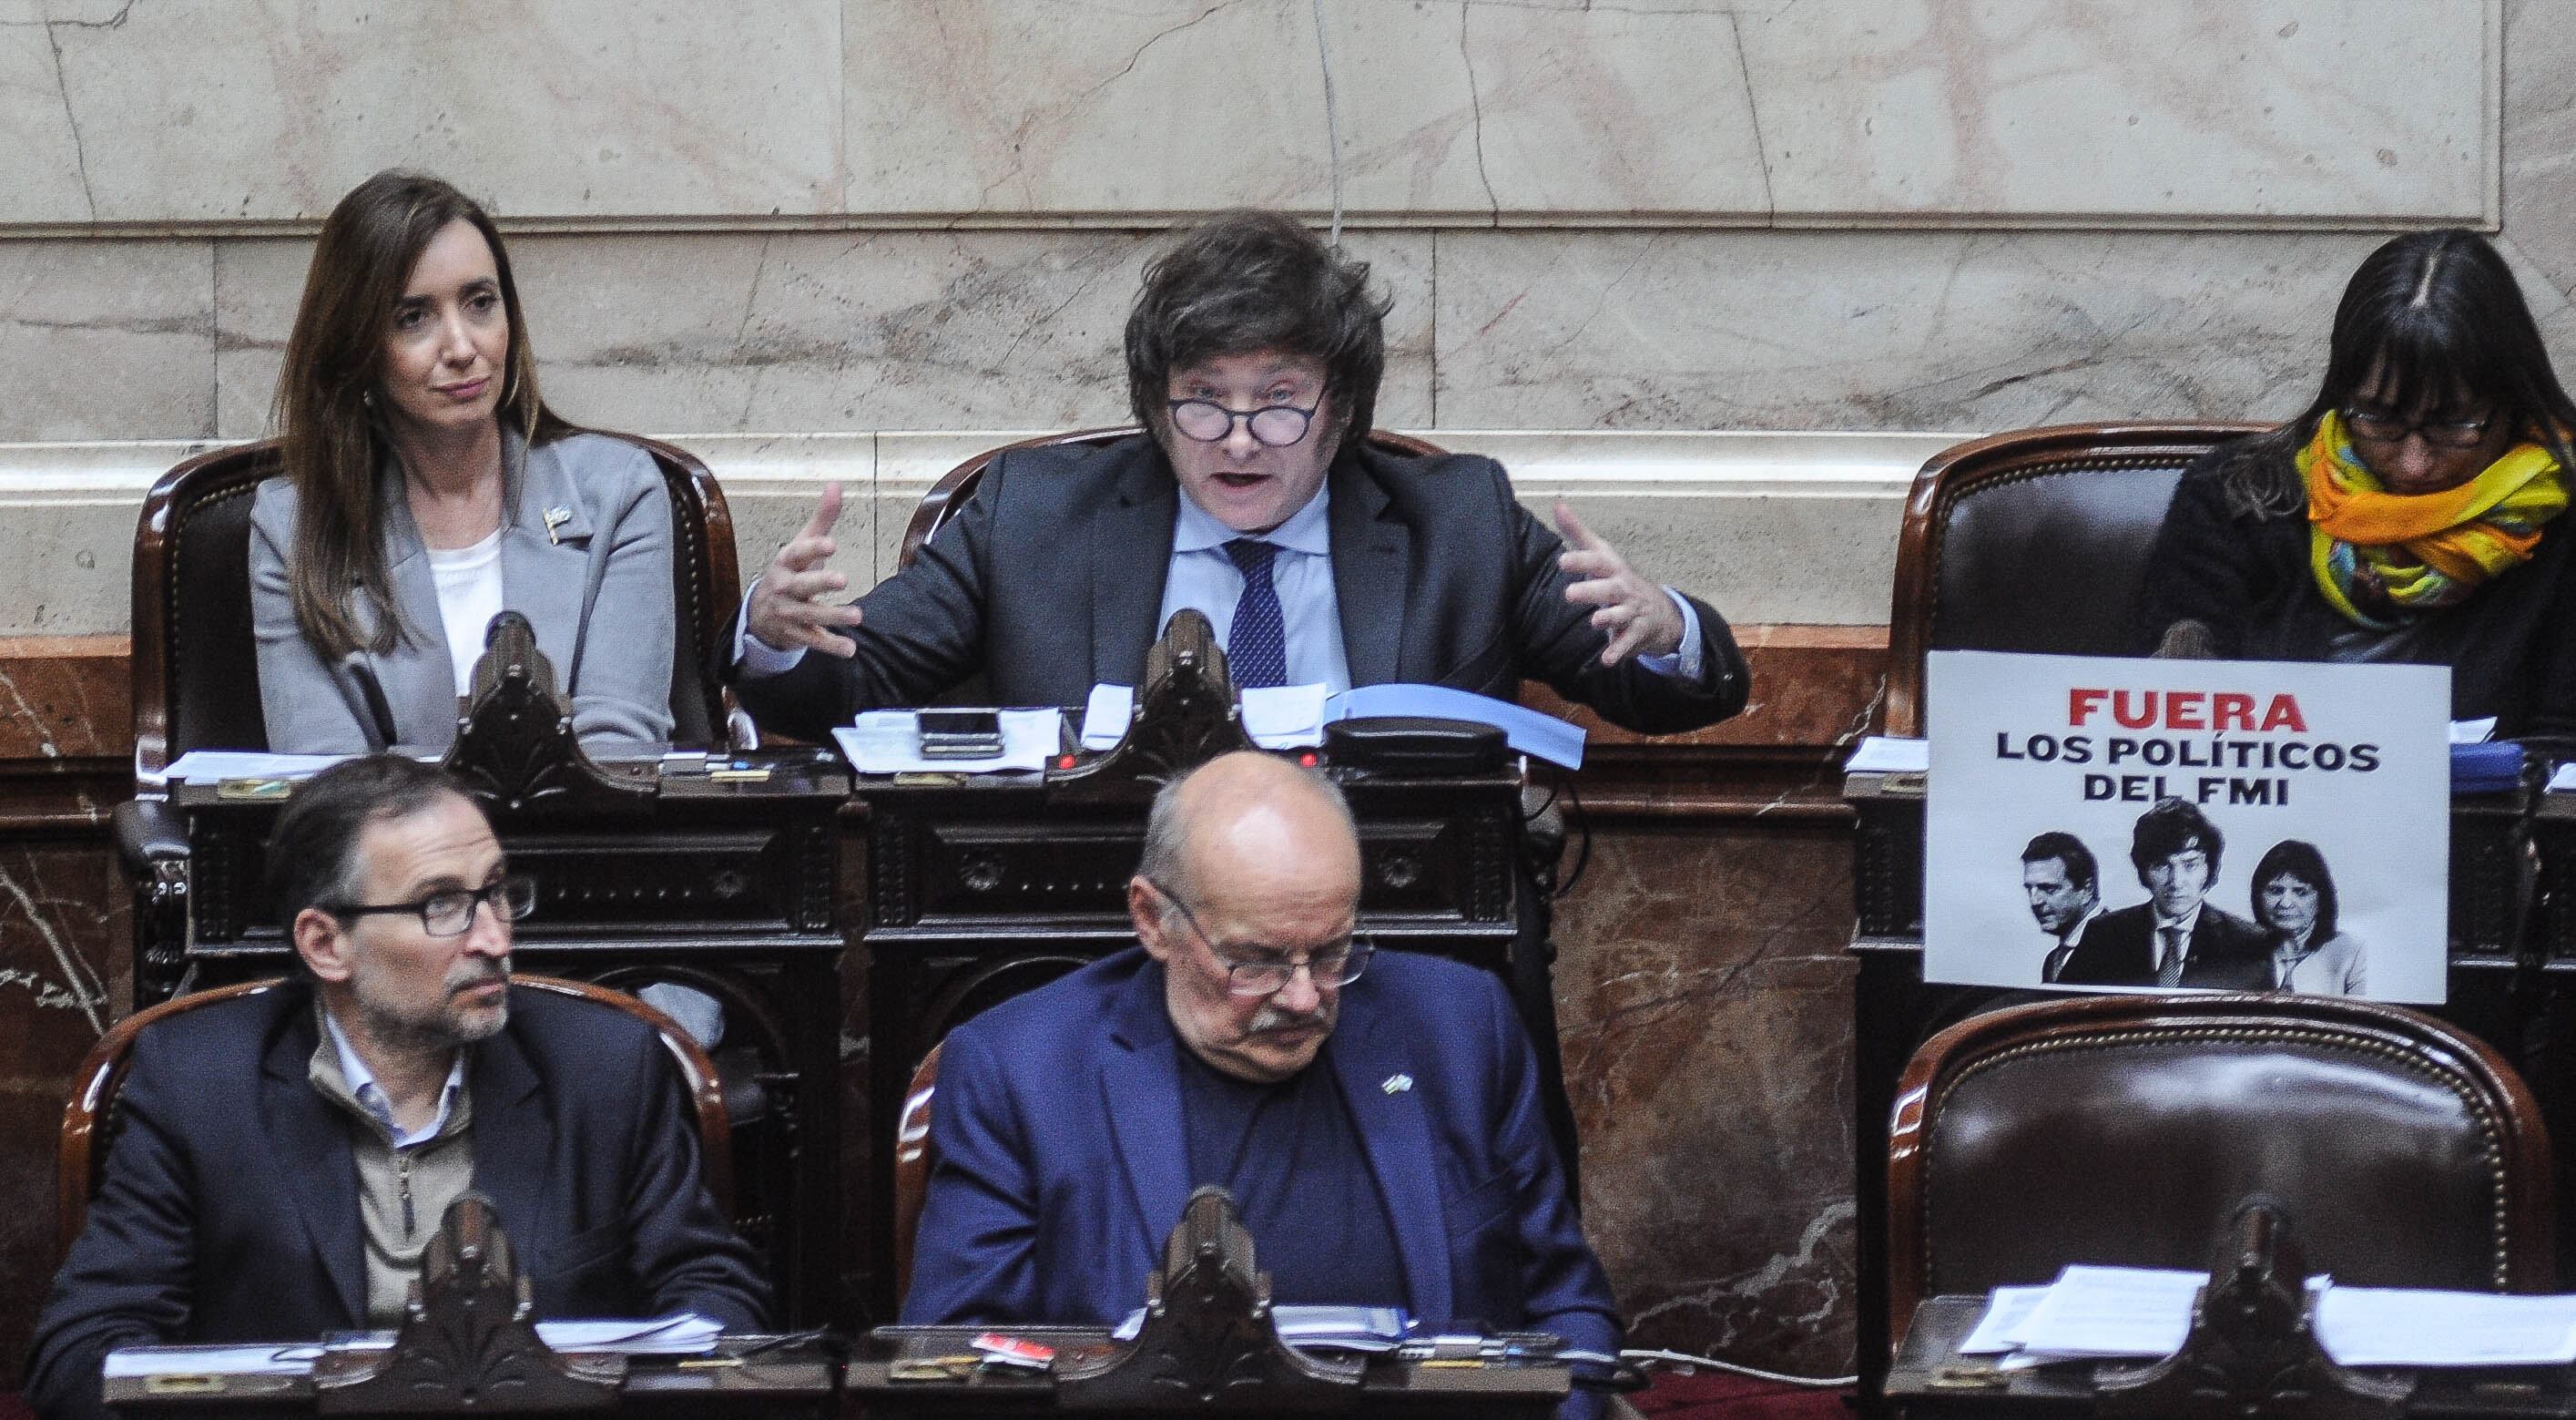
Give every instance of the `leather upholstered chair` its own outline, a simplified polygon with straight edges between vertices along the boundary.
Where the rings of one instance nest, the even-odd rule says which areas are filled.
[[[250,516],[256,485],[280,471],[275,440],[221,448],[184,460],[154,483],[140,514],[132,568],[133,739],[139,795],[113,813],[120,856],[136,892],[137,960],[180,949],[170,938],[186,892],[188,848],[184,825],[153,788],[167,765],[191,749],[267,749],[248,589]],[[676,622],[671,699],[674,743],[723,746],[736,737],[728,692],[712,677],[709,651],[723,634],[740,596],[731,520],[723,494],[704,464],[682,449],[638,436],[609,434],[649,453],[663,474],[673,503]]]
[[[257,483],[280,472],[275,440],[222,448],[181,462],[154,484],[139,519],[132,573],[134,734],[137,775],[152,778],[188,749],[266,749],[248,590],[249,520]],[[638,436],[608,434],[648,452],[663,473],[673,504],[676,623],[671,702],[677,744],[723,745],[728,713],[721,687],[709,676],[709,651],[723,631],[740,597],[730,514],[721,491],[702,462],[682,449]]]
[[[186,995],[128,1016],[106,1033],[79,1067],[66,1105],[58,1143],[58,1236],[60,1249],[66,1254],[82,1230],[89,1201],[95,1195],[118,1123],[116,1107],[137,1037],[159,1021],[221,1002],[280,989],[281,978],[232,984]],[[719,1209],[732,1215],[732,1157],[729,1126],[714,1065],[686,1030],[664,1013],[626,993],[578,981],[519,973],[511,978],[515,987],[594,1001],[621,1010],[653,1027],[680,1072],[701,1137],[701,1177]]]
[[[1065,446],[1099,447],[1139,434],[1140,426],[1128,425],[1037,436],[987,450],[962,462],[940,478],[921,497],[907,525],[899,552],[898,568],[910,566],[921,548],[947,519],[970,499],[985,469],[999,456],[1016,450]],[[1374,429],[1367,436],[1368,444],[1382,451],[1412,457],[1439,456],[1446,451],[1415,437]]]
[[[2214,445],[2269,426],[2214,424],[2068,425],[2017,431],[1954,446],[1927,461],[1913,482],[1901,532],[1894,583],[1884,733],[1909,737],[1923,733],[1924,657],[1934,649],[1974,649],[2069,654],[2121,654],[2126,647],[2129,609],[2182,469]]]
[[[931,1139],[931,1108],[939,1071],[940,1047],[934,1046],[919,1064],[910,1081],[896,1122],[893,1204],[893,1245],[894,1293],[898,1306],[909,1289],[917,1230],[925,1203],[929,1177],[937,1158]]]
[[[2205,1270],[2221,1227],[2246,1195],[2260,1190],[2283,1203],[2311,1268],[2349,1284],[2527,1292],[2549,1290],[2554,1272],[2550,1147],[2531,1092],[2518,1075],[2484,1044],[2415,1010],[2329,996],[2100,996],[2046,1001],[1980,1015],[1939,1033],[1915,1054],[1898,1091],[1889,1158],[1889,1337],[1900,1338],[1922,1298],[2048,1281],[2071,1262]]]

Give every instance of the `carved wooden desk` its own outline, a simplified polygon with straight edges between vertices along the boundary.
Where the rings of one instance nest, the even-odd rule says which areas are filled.
[[[737,1223],[768,1259],[790,1325],[836,1320],[840,1290],[839,1079],[841,929],[837,911],[836,820],[849,792],[849,774],[833,754],[798,751],[751,756],[724,777],[660,773],[656,763],[603,765],[639,789],[618,802],[519,814],[493,809],[494,826],[514,868],[538,880],[538,907],[517,929],[515,959],[524,968],[631,989],[666,980],[707,993],[724,1007],[725,1036],[714,1048],[733,1120]],[[283,802],[229,798],[212,785],[176,785],[171,804],[185,821],[191,860],[184,950],[149,981],[138,975],[138,1004],[151,1004],[183,989],[283,973],[293,957],[264,889],[265,841]]]

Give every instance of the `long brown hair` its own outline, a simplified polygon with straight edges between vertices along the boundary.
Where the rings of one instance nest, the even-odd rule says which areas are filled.
[[[284,469],[299,494],[294,559],[287,575],[297,622],[328,659],[363,649],[383,653],[408,635],[392,597],[382,537],[388,515],[376,470],[391,446],[384,418],[373,399],[392,322],[414,265],[437,234],[458,219],[471,223],[490,245],[510,331],[498,417],[532,446],[572,431],[540,398],[527,326],[502,239],[485,209],[447,183],[426,174],[387,169],[356,186],[332,209],[321,230],[285,354],[274,406]]]

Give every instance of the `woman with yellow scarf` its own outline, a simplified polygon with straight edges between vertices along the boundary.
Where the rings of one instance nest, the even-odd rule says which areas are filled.
[[[2308,409],[2281,428],[2218,447],[2185,471],[2149,562],[2134,618],[2139,653],[2223,658],[2434,663],[2453,667],[2453,718],[2498,717],[2500,735],[2576,731],[2576,526],[2568,523],[2576,416],[2514,277],[2490,242],[2464,229],[2404,235],[2377,248],[2354,275],[2337,310],[2322,389]]]

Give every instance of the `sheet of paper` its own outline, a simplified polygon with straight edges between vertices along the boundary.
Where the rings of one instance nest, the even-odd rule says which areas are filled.
[[[2046,1285],[1997,1287],[1991,1293],[1988,1307],[1959,1349],[1962,1355],[1999,1354],[2013,1351],[2018,1347],[2017,1330],[2050,1289]]]
[[[834,730],[835,741],[858,772],[872,774],[920,772],[975,773],[1042,770],[1059,750],[1062,714],[1057,708],[1000,710],[997,715],[1005,747],[1000,755],[968,759],[924,757],[920,752],[920,733],[917,712],[892,710],[863,712],[853,725]]]
[[[1246,733],[1262,748],[1275,750],[1320,745],[1325,714],[1327,688],[1321,684],[1251,688],[1240,693],[1242,721]]]
[[[1382,684],[1354,688],[1329,698],[1324,717],[1327,722],[1344,719],[1406,716],[1451,719],[1496,726],[1504,731],[1508,745],[1515,751],[1571,769],[1580,769],[1586,737],[1583,729],[1551,716],[1510,703],[1452,688],[1417,684]]]
[[[2547,792],[2556,793],[2576,792],[2576,762],[2559,765],[2546,785]]]
[[[629,1319],[584,1321],[570,1320],[537,1323],[538,1336],[551,1348],[560,1351],[613,1352],[632,1355],[702,1354],[712,1350],[722,1333],[721,1323],[697,1313],[684,1313],[640,1321]]]
[[[2201,1272],[2076,1265],[2067,1267],[2015,1330],[2015,1338],[2025,1351],[2054,1353],[2067,1356],[2160,1357],[2177,1351],[2188,1333],[2193,1299],[2208,1277]]]
[[[122,1348],[107,1353],[102,1369],[103,1378],[144,1378],[167,1375],[301,1375],[309,1373],[320,1347],[281,1343],[231,1346],[185,1346]]]
[[[1103,683],[1094,686],[1089,694],[1080,733],[1080,742],[1085,751],[1100,752],[1113,748],[1122,739],[1132,722],[1134,713],[1134,689],[1128,686]]]
[[[2449,727],[2449,743],[2454,745],[2484,743],[2491,739],[2498,722],[2497,717],[2490,716],[2480,719],[2451,721]]]
[[[229,779],[279,778],[290,779],[307,777],[353,756],[280,754],[258,751],[196,750],[184,754],[164,770],[164,778],[171,782],[211,783]]]
[[[2576,1295],[2527,1296],[2403,1289],[2332,1287],[2321,1293],[2316,1321],[2319,1343],[2337,1363],[2348,1366],[2454,1366],[2576,1363]]]
[[[1845,765],[1847,773],[1919,773],[1928,771],[1929,747],[1926,740],[1871,736],[1862,739]]]

